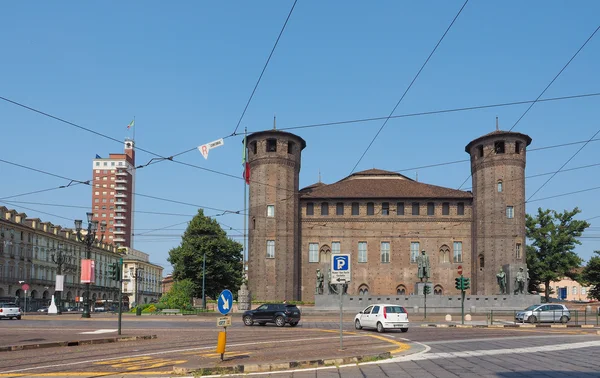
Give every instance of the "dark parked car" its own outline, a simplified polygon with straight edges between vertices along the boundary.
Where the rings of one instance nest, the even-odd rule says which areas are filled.
[[[253,310],[245,311],[242,318],[245,326],[252,326],[255,322],[263,326],[267,323],[274,323],[279,327],[283,327],[287,322],[292,327],[297,325],[301,317],[300,311],[295,304],[264,304]]]

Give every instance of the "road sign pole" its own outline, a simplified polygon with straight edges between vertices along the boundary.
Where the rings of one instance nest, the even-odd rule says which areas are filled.
[[[340,309],[340,350],[343,350],[343,295],[343,285],[341,282],[338,286],[339,295]]]
[[[118,335],[121,335],[122,331],[122,302],[123,304],[122,295],[122,284],[123,270],[122,272],[123,264],[123,258],[120,258],[119,262],[118,281],[119,294],[118,327]]]

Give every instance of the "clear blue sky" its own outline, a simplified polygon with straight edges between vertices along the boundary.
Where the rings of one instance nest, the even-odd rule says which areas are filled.
[[[128,135],[126,125],[136,116],[136,146],[168,156],[231,134],[293,2],[279,0],[256,2],[142,1],[114,2],[4,3],[0,37],[0,95],[121,140]],[[464,1],[409,2],[405,1],[299,1],[240,127],[253,131],[271,128],[276,113],[278,128],[388,115]],[[528,1],[470,1],[397,110],[397,114],[535,99],[597,27],[600,1]],[[356,170],[375,168],[397,170],[469,158],[463,147],[472,139],[494,130],[497,115],[502,129],[510,129],[529,105],[507,107],[390,120]],[[0,158],[79,180],[91,179],[92,158],[122,151],[122,145],[0,100],[2,147]],[[166,161],[138,170],[136,192],[223,209],[243,209],[243,181]],[[301,187],[317,182],[320,169],[324,183],[332,183],[348,175],[382,123],[378,121],[294,131],[307,141],[302,164]],[[600,96],[536,104],[513,130],[531,135],[533,148],[589,139],[600,127],[598,112]],[[543,98],[600,92],[600,31],[547,91]],[[0,163],[0,197],[64,185],[67,181]],[[180,156],[179,160],[241,177],[241,137],[233,137],[204,160],[197,150]],[[558,174],[533,199],[600,186],[600,165]],[[582,208],[581,219],[600,216],[599,189],[527,204],[527,210]],[[186,224],[136,238],[135,245],[169,272],[168,251],[179,243],[179,238],[159,235],[180,235]],[[529,176],[558,170],[582,144],[529,152],[526,172]],[[85,207],[91,205],[90,187],[82,185],[16,198],[12,200]],[[470,174],[468,162],[418,170],[419,181],[457,189]],[[71,219],[84,218],[86,209],[15,203],[8,206],[70,228],[72,221],[38,212],[42,211]],[[138,197],[135,210],[194,215],[197,208]],[[136,214],[136,233],[188,221],[190,217]],[[586,260],[600,247],[600,218],[596,218],[577,252]],[[592,142],[564,168],[600,163],[598,142]],[[225,224],[241,230],[243,216],[229,214],[218,219]],[[531,195],[549,176],[527,179],[527,196]],[[145,164],[153,156],[138,151],[137,164]],[[414,178],[416,169],[401,172]]]

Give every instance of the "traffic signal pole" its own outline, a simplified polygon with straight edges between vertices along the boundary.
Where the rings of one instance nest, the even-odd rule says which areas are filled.
[[[122,306],[123,302],[122,297],[122,274],[123,262],[123,258],[119,258],[118,269],[118,276],[119,298],[118,323],[118,335],[121,335],[122,331]]]
[[[461,275],[460,279],[461,289],[461,324],[464,325],[464,303],[465,297],[464,282],[464,278],[462,274]]]

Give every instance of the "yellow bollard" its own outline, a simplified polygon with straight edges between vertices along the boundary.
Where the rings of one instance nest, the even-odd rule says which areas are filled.
[[[226,331],[219,332],[217,345],[216,352],[221,354],[221,360],[223,360],[223,356],[225,352],[226,344]]]

